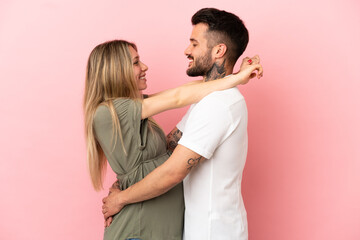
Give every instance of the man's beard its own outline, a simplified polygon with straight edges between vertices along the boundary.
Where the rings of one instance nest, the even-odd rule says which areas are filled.
[[[187,72],[187,75],[192,77],[199,76],[205,76],[212,67],[211,50],[208,51],[208,52],[204,54],[204,56],[199,57],[195,60],[193,62],[193,66],[187,69],[186,74]],[[192,55],[191,57],[190,55],[189,57],[193,59]]]

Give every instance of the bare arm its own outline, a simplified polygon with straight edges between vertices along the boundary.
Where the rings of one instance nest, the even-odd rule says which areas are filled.
[[[185,85],[189,85],[198,84],[203,82],[203,80],[196,80],[188,82],[184,84],[183,83],[183,87]],[[153,97],[158,95],[162,93],[163,92],[157,92],[159,93],[155,93],[147,95],[149,97]]]
[[[169,152],[173,153],[173,152],[178,144],[178,142],[182,136],[182,132],[176,127],[167,135],[167,148]]]
[[[169,159],[149,174],[142,180],[123,191],[117,190],[112,190],[112,193],[107,197],[103,199],[103,210],[104,218],[107,219],[121,210],[125,205],[143,201],[156,197],[168,191],[183,180],[190,171],[202,161],[206,159],[205,158],[189,149],[181,145],[178,145]]]
[[[223,90],[234,87],[240,84],[245,84],[252,78],[256,76],[256,70],[258,78],[262,77],[263,71],[262,67],[259,63],[253,64],[246,63],[245,58],[242,64],[241,71],[233,75],[222,78],[215,81],[203,82],[199,83],[194,81],[192,84],[186,84],[181,86],[177,88],[166,90],[143,100],[142,105],[142,119],[147,118],[154,115],[167,110],[183,107],[191,104],[199,102],[202,98],[211,93],[215,91]]]
[[[173,153],[173,152],[178,144],[178,142],[180,139],[182,135],[182,133],[176,126],[167,136],[167,148],[169,152]],[[120,190],[120,187],[119,182],[117,179],[112,185],[110,189],[109,188],[109,193],[108,195],[115,191]],[[110,226],[110,225],[112,221],[112,217],[110,215],[105,221],[104,225],[105,227]],[[193,82],[189,83],[191,84],[195,83]]]

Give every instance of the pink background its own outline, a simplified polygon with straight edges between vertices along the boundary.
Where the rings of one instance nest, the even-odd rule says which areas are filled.
[[[0,99],[1,122],[0,127],[0,239],[53,239],[101,239],[103,232],[101,201],[107,191],[97,193],[92,189],[86,166],[82,108],[85,66],[88,55],[96,44],[116,38],[128,39],[137,43],[142,60],[149,66],[148,77],[149,93],[176,86],[191,80],[185,74],[187,62],[183,52],[188,43],[191,29],[190,18],[199,8],[211,6],[231,11],[243,18],[250,32],[250,43],[244,55],[260,54],[265,71],[263,80],[255,80],[239,88],[247,100],[249,112],[249,152],[243,180],[243,193],[248,215],[250,240],[295,240],[299,239],[334,240],[360,240],[360,147],[359,143],[360,129],[359,68],[360,44],[360,2],[353,0],[336,1],[314,0],[292,1],[284,0],[262,1],[189,1],[68,1],[42,0],[24,1],[2,0],[0,4],[0,72],[1,76]],[[166,132],[173,128],[186,109],[168,111],[156,117]],[[105,186],[109,186],[115,176],[109,172]]]

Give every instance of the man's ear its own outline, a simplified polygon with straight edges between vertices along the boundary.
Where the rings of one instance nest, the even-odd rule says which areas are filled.
[[[225,54],[227,50],[227,46],[225,44],[221,43],[222,44],[219,44],[215,46],[214,47],[212,51],[213,57],[216,59],[222,58]]]

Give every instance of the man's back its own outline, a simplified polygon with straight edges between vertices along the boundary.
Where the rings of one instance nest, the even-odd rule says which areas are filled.
[[[248,142],[247,137],[247,107],[244,99],[236,87],[228,90],[212,93],[198,103],[193,105],[177,127],[184,133],[179,143],[208,159],[191,171],[184,181],[185,209],[185,225],[184,240],[199,239],[247,239],[247,226],[246,213],[241,194],[241,184],[242,174],[246,159]]]

